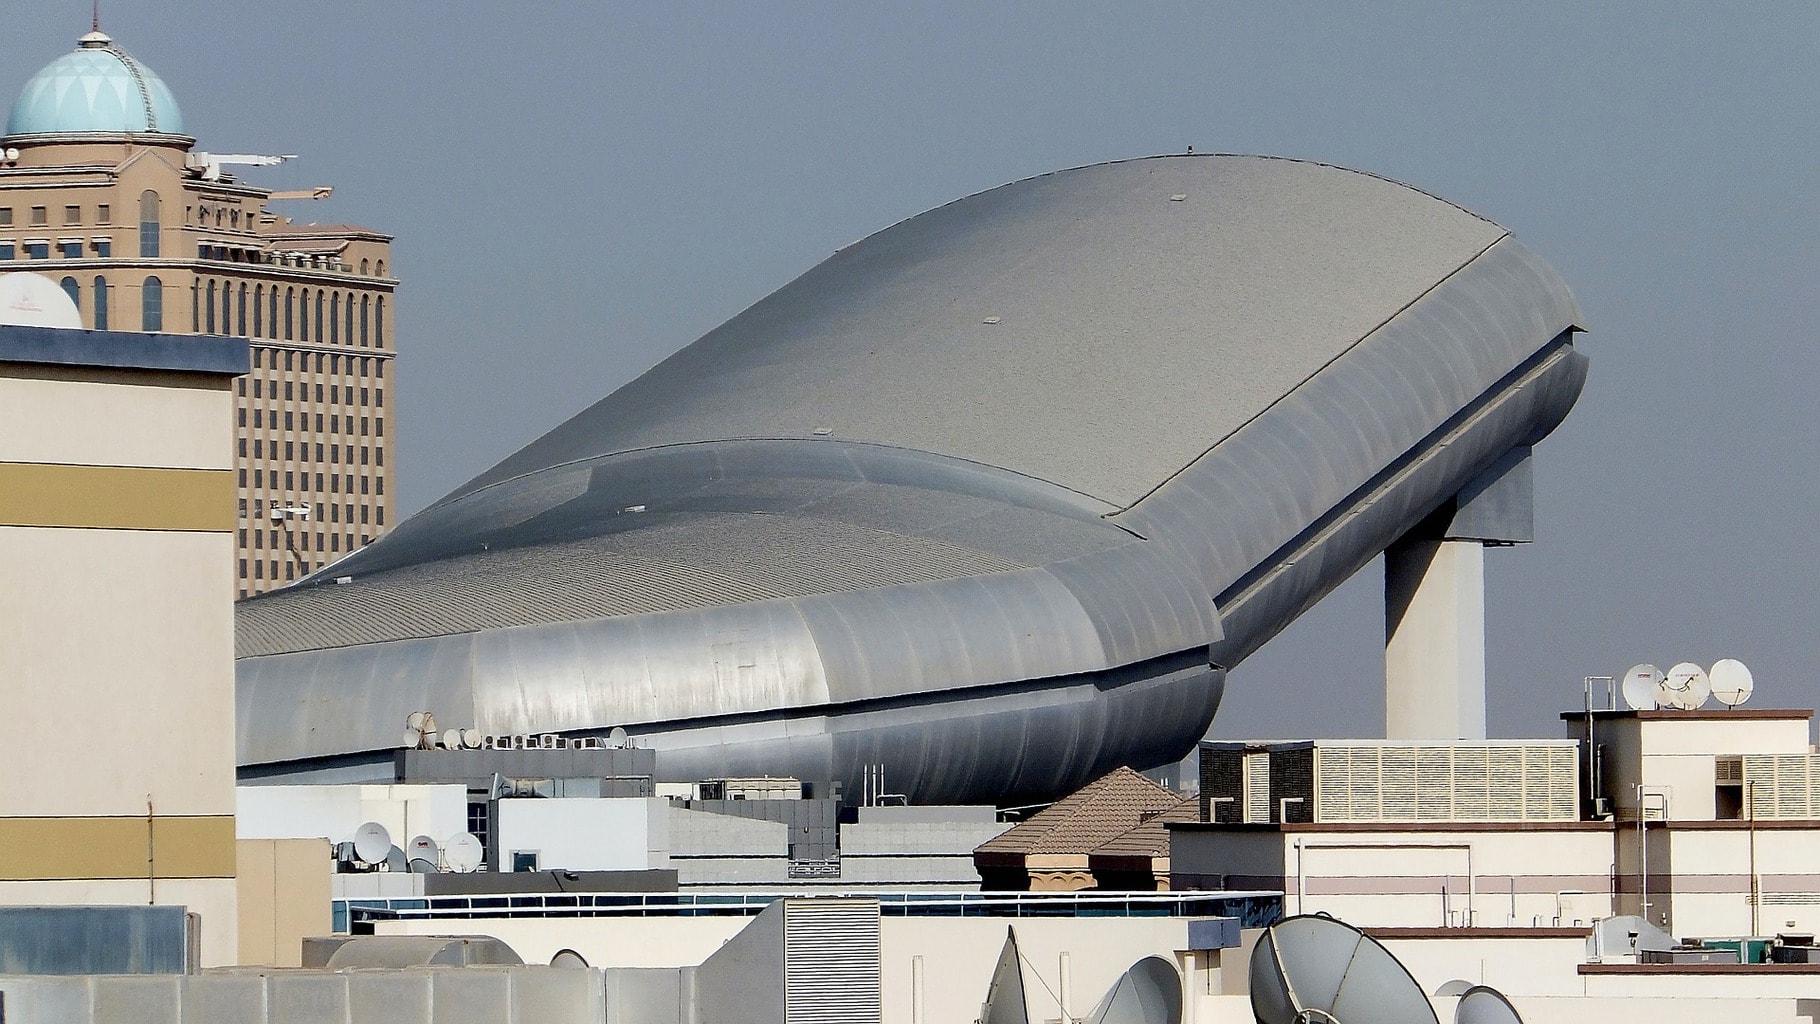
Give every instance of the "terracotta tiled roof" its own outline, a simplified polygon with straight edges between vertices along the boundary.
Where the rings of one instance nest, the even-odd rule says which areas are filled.
[[[1025,854],[1086,854],[1143,824],[1144,816],[1171,809],[1181,802],[1181,797],[1125,766],[1120,768],[1059,801],[978,848],[975,853]]]
[[[1196,821],[1200,820],[1200,803],[1197,797],[1183,800],[1174,806],[1150,816],[1139,825],[1093,850],[1092,857],[1168,857],[1170,850],[1167,823]]]

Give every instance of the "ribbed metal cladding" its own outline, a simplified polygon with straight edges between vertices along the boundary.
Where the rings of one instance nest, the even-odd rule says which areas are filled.
[[[882,995],[879,903],[874,899],[820,898],[785,901],[785,976],[784,1017],[786,1024],[879,1024],[882,1018]]]

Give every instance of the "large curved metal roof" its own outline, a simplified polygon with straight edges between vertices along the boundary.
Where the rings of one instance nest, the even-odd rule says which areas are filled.
[[[1586,362],[1570,345],[1579,310],[1555,273],[1494,224],[1408,186],[1333,166],[1265,157],[1158,157],[1056,172],[960,200],[857,242],[347,559],[290,588],[241,603],[238,620],[241,763],[278,771],[380,758],[412,709],[491,732],[601,732],[622,725],[666,751],[659,768],[680,777],[769,772],[858,782],[860,765],[889,762],[905,792],[922,799],[1043,798],[1125,765],[1177,758],[1207,727],[1228,668],[1500,459],[1548,434],[1577,398]]]
[[[947,454],[1044,480],[1123,506],[1128,506],[1507,234],[1496,225],[1413,188],[1335,166],[1277,158],[1208,156],[1146,159],[1090,166],[1020,181],[932,210],[850,246],[481,476],[468,489],[524,472],[598,454],[715,438],[829,437]]]

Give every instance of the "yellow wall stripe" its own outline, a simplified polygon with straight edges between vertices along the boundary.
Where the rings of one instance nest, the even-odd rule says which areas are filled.
[[[0,525],[151,530],[230,532],[236,525],[236,492],[232,470],[172,469],[39,464],[0,462]]]
[[[177,878],[234,877],[236,844],[234,817],[226,815],[189,817],[0,817],[0,881],[84,879]]]

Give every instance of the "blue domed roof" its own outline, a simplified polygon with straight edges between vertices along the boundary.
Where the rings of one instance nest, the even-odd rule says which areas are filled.
[[[172,94],[156,74],[114,44],[111,37],[97,31],[82,37],[78,49],[53,61],[28,80],[12,110],[6,128],[6,135],[85,133],[183,133],[182,115]]]

